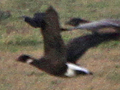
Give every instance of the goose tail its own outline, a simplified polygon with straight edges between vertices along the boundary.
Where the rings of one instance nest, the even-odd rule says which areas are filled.
[[[66,73],[65,71],[65,76],[69,77],[73,77],[79,75],[90,75],[94,74],[85,68],[79,66],[75,64],[69,63],[66,64],[67,66],[68,67]]]

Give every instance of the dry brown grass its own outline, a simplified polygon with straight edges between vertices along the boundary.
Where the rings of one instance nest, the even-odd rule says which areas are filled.
[[[49,75],[35,68],[25,64],[16,62],[15,59],[16,57],[20,55],[21,52],[14,53],[4,52],[0,52],[0,84],[1,90],[119,90],[120,88],[120,79],[119,81],[120,75],[120,66],[119,61],[120,63],[119,57],[120,53],[119,51],[119,47],[116,49],[109,49],[111,50],[99,48],[99,49],[94,48],[89,50],[78,62],[80,64],[85,67],[94,72],[94,75],[90,76],[80,76],[73,78],[60,78],[52,76]],[[43,54],[38,50],[39,51],[29,52],[25,51],[21,53],[29,53],[29,54],[39,58],[40,54],[41,55]]]

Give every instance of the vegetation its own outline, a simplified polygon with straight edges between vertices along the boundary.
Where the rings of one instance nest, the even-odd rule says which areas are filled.
[[[60,18],[60,22],[62,27],[69,27],[64,25],[64,22],[68,20],[72,17],[79,17],[94,21],[95,20],[97,20],[105,18],[116,18],[116,19],[120,18],[120,0],[66,0],[1,0],[0,3],[0,10],[3,11],[8,11],[11,13],[11,17],[10,17],[6,19],[0,19],[0,84],[1,90],[56,90],[120,90],[120,75],[119,69],[120,71],[119,59],[120,51],[119,53],[120,47],[120,42],[118,41],[113,41],[105,43],[102,44],[97,47],[91,49],[81,58],[80,63],[83,67],[84,66],[94,72],[94,76],[83,76],[69,79],[59,78],[48,75],[45,73],[27,65],[21,64],[22,63],[18,63],[14,60],[22,53],[27,53],[34,56],[39,58],[42,54],[43,50],[43,43],[41,34],[39,29],[37,29],[33,28],[24,22],[20,17],[20,16],[25,15],[32,16],[36,12],[42,12],[50,5],[51,5],[58,11]],[[87,31],[83,31],[77,30],[79,31],[69,32],[63,32],[62,35],[63,37],[65,42],[67,42],[72,38],[89,33],[91,33]]]

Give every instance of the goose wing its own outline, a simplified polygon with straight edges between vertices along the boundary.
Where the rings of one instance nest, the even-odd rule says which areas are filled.
[[[92,47],[94,47],[104,42],[107,42],[113,40],[119,40],[120,38],[120,33],[102,33],[98,34],[90,34],[83,36],[75,38],[68,43],[67,46],[67,61],[71,62],[76,63],[77,60],[84,55],[86,51]]]
[[[101,20],[88,23],[82,24],[79,25],[70,29],[70,30],[77,29],[84,29],[92,31],[94,31],[104,28],[110,28],[108,27],[115,28],[120,28],[120,20],[110,19],[105,19]]]
[[[46,10],[46,15],[44,19],[45,23],[44,27],[45,28],[41,29],[41,32],[43,36],[44,43],[44,47],[45,57],[47,57],[50,61],[51,59],[51,63],[55,63],[55,62],[59,64],[60,65],[61,63],[61,65],[67,61],[66,58],[66,48],[60,33],[61,31],[60,32],[59,18],[58,13],[52,8],[54,7],[49,7],[47,11]]]

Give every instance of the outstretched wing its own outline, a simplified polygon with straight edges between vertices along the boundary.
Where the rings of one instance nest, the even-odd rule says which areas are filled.
[[[44,49],[46,57],[50,59],[48,60],[52,60],[53,64],[55,62],[60,64],[66,62],[66,50],[65,45],[62,39],[60,32],[61,32],[60,29],[59,22],[59,18],[57,12],[51,7],[49,7],[46,12],[46,15],[44,21],[45,21],[45,25],[44,29],[41,30],[42,36],[43,34],[44,44]]]
[[[119,40],[120,38],[120,33],[105,33],[101,34],[102,33],[98,34],[91,34],[93,35],[90,34],[80,37],[74,39],[70,41],[67,45],[67,61],[71,62],[76,63],[77,60],[84,55],[84,54],[89,48],[94,47],[104,42],[107,42],[113,40]]]
[[[70,29],[70,30],[77,29],[84,29],[92,31],[96,31],[103,28],[120,28],[120,20],[110,19],[105,19],[97,21],[96,21],[83,24],[81,24],[75,27],[71,28]]]

